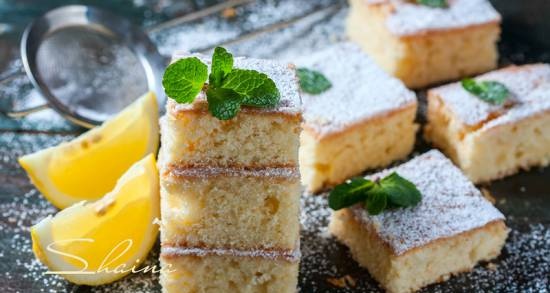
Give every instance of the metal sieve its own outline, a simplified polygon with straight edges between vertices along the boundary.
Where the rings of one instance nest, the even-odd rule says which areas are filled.
[[[72,5],[52,10],[30,24],[23,33],[21,44],[21,58],[28,78],[46,100],[47,104],[15,112],[7,113],[11,116],[22,116],[35,111],[50,107],[74,123],[86,127],[91,127],[100,123],[112,115],[118,112],[148,90],[154,91],[162,100],[161,73],[169,60],[159,54],[155,46],[145,33],[128,21],[109,12],[86,6]]]
[[[27,109],[6,112],[9,117],[19,117],[51,107],[67,119],[79,125],[89,128],[99,124],[109,117],[121,110],[147,91],[155,92],[159,100],[159,105],[163,105],[165,97],[161,84],[162,74],[170,59],[161,55],[147,34],[129,21],[112,13],[92,7],[80,5],[71,5],[57,8],[48,12],[31,23],[24,32],[21,41],[21,57],[25,72],[32,83],[48,103]],[[197,12],[183,16],[149,29],[149,32],[155,31],[196,19],[218,12],[226,8],[251,2],[251,0],[230,0]]]

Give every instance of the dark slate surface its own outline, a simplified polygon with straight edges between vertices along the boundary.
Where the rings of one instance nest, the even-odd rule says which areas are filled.
[[[160,292],[157,275],[133,275],[111,285],[94,288],[69,284],[59,277],[43,274],[45,268],[33,258],[27,229],[42,218],[57,211],[33,187],[16,161],[17,157],[72,138],[83,130],[67,122],[50,110],[17,120],[0,115],[0,292]],[[237,6],[235,18],[225,18],[218,13],[156,33],[152,36],[162,52],[167,53],[175,49],[206,50],[221,42],[236,54],[292,60],[293,56],[318,49],[343,38],[343,21],[348,9],[344,1],[332,0],[311,1],[273,0]],[[430,286],[422,292],[548,292],[550,287],[550,168],[530,170],[484,187],[496,198],[496,205],[507,217],[507,223],[513,229],[501,257],[491,263],[478,265],[473,272],[459,275],[444,283]],[[301,292],[376,292],[381,291],[365,270],[358,267],[345,248],[327,234],[326,227],[329,212],[324,197],[304,197],[302,201],[302,259],[299,286]],[[135,22],[147,27],[213,5],[217,1],[152,1],[148,0],[88,1],[0,1],[0,79],[18,69],[18,39],[23,26],[42,12],[65,3],[92,3],[125,15]],[[503,40],[500,45],[501,64],[539,62],[550,62],[550,55],[544,40],[537,41],[549,33],[544,0],[529,1],[529,6],[517,1],[494,0],[495,4],[505,15]],[[40,97],[33,92],[25,77],[20,77],[8,83],[0,84],[0,109],[13,106],[22,107],[40,102]],[[327,278],[340,278],[347,275],[358,281],[356,287],[338,288],[330,285]],[[158,264],[158,244],[149,257],[148,265]],[[430,149],[419,137],[416,153]]]

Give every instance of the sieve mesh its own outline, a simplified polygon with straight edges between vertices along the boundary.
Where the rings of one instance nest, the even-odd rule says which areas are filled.
[[[92,120],[101,121],[120,111],[148,89],[146,72],[137,55],[113,36],[110,32],[97,27],[69,26],[55,31],[47,35],[39,46],[36,56],[37,78],[45,85],[56,98],[72,112]]]

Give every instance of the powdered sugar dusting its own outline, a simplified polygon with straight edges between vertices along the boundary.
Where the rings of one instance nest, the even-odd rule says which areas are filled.
[[[332,84],[330,89],[318,95],[303,94],[304,111],[303,115],[306,127],[315,131],[319,136],[323,136],[340,131],[350,126],[363,121],[404,107],[416,102],[415,94],[407,89],[400,81],[383,72],[357,45],[347,42],[334,45],[317,53],[302,57],[297,63],[300,67],[305,67],[319,71],[329,79]]]
[[[477,77],[476,80],[484,80],[497,81],[503,83],[511,92],[511,100],[514,105],[510,108],[506,108],[505,106],[493,105],[486,102],[466,91],[459,82],[435,88],[429,91],[429,95],[436,95],[440,97],[444,103],[455,115],[462,122],[467,125],[475,125],[487,120],[493,113],[503,113],[483,127],[486,129],[492,127],[515,121],[550,109],[550,65],[546,64],[532,64],[534,65],[512,66],[491,72]]]
[[[412,1],[400,0],[367,0],[368,3],[375,4],[386,3],[392,6],[392,10],[390,15],[387,19],[387,27],[393,33],[400,36],[413,35],[428,33],[432,31],[462,28],[471,26],[480,25],[492,22],[499,22],[501,18],[499,14],[487,0],[450,0],[448,8],[434,8],[417,4]]]
[[[168,167],[169,175],[176,177],[193,177],[206,178],[216,176],[246,177],[287,178],[299,178],[300,174],[298,168],[292,167],[281,167],[277,168],[271,167],[254,168],[246,167],[231,167],[197,166],[181,168],[176,165]]]
[[[301,101],[298,89],[297,77],[294,69],[292,65],[280,63],[276,61],[270,60],[250,58],[240,57],[234,58],[234,68],[256,70],[269,76],[275,83],[281,95],[279,105],[273,108],[261,109],[263,111],[272,112],[297,113],[301,113]],[[196,102],[192,104],[178,104],[169,98],[172,104],[168,104],[168,110],[183,111],[192,109],[205,100],[206,96],[202,93],[196,98]],[[174,53],[172,60],[176,60],[192,56],[200,59],[205,63],[211,65],[211,59],[201,54],[191,54],[183,52]],[[253,108],[257,111],[261,108]]]
[[[271,250],[256,250],[258,249],[243,250],[224,248],[189,248],[185,247],[163,246],[161,248],[161,254],[164,256],[183,256],[187,255],[202,256],[214,255],[219,256],[251,257],[258,257],[275,260],[278,259],[283,259],[294,262],[300,259],[301,255],[299,247],[297,249],[289,251],[283,250],[279,251]]]
[[[415,158],[408,162],[395,168],[386,170],[368,177],[377,178],[382,177],[394,171],[413,182],[422,194],[422,201],[415,207],[402,209],[390,210],[375,216],[369,215],[364,208],[357,206],[353,208],[355,216],[365,224],[376,229],[381,238],[388,243],[396,254],[400,255],[413,248],[419,247],[439,238],[450,237],[485,225],[490,222],[504,219],[503,215],[485,199],[477,188],[446,158],[439,151],[433,150]]]

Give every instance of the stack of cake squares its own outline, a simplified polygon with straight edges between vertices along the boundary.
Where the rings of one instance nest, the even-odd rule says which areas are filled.
[[[251,69],[267,74],[276,84],[281,94],[280,104],[274,108],[251,108],[243,107],[236,117],[222,122],[210,114],[204,93],[200,93],[192,104],[179,104],[169,98],[166,114],[161,121],[162,145],[159,162],[161,177],[161,282],[164,292],[296,292],[299,258],[299,211],[300,179],[298,167],[298,152],[301,123],[300,100],[295,72],[292,66],[271,61],[245,58],[235,58],[234,68]],[[174,60],[190,56],[183,54],[176,54]],[[200,55],[194,55],[207,63],[211,61]]]

